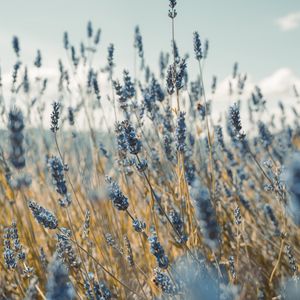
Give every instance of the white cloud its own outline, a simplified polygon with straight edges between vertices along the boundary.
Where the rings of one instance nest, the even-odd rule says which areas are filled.
[[[300,92],[300,77],[288,68],[281,68],[260,80],[256,80],[250,75],[247,76],[248,78],[246,82],[243,95],[239,95],[237,92],[237,81],[232,79],[232,76],[228,76],[219,82],[215,95],[208,94],[209,98],[213,98],[213,119],[218,120],[223,120],[228,111],[228,106],[241,99],[242,106],[241,109],[241,113],[243,124],[247,128],[249,124],[248,119],[248,108],[247,101],[251,96],[251,94],[256,86],[260,87],[262,93],[267,102],[266,104],[268,111],[261,117],[268,119],[271,114],[279,115],[279,111],[278,104],[279,100],[283,102],[287,109],[287,115],[291,116],[290,120],[294,120],[294,116],[289,108],[297,103],[293,87],[295,85]],[[231,82],[234,90],[233,96],[229,96],[229,81]]]
[[[300,78],[290,69],[286,68],[282,68],[274,72],[274,73],[260,81],[259,85],[266,96],[267,97],[273,99],[275,98],[280,99],[290,99],[294,97],[293,85],[300,88]]]
[[[294,12],[282,17],[278,18],[276,21],[277,25],[279,26],[282,31],[288,31],[293,30],[299,27],[300,25],[300,11],[298,12]]]
[[[247,76],[248,78],[245,85],[243,96],[246,98],[250,96],[253,91],[255,86],[259,86],[261,89],[263,94],[267,99],[271,100],[288,99],[292,99],[295,97],[293,88],[294,84],[300,90],[300,77],[295,74],[291,69],[287,68],[280,68],[271,74],[257,81],[250,75]],[[236,90],[236,84],[237,86],[236,78],[234,81],[231,76],[227,76],[227,77],[220,81],[214,97],[215,99],[219,99],[222,101],[226,101],[230,99],[229,94],[229,80],[232,84],[234,89]],[[231,98],[238,98],[238,94],[235,92]]]

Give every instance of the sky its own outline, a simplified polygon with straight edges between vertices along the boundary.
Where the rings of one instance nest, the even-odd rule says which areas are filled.
[[[9,56],[13,57],[11,46],[11,41],[13,34],[19,36],[24,57],[29,58],[34,56],[36,48],[40,48],[49,64],[57,60],[57,56],[62,56],[62,32],[67,30],[74,42],[79,41],[85,38],[87,20],[91,20],[95,27],[102,28],[102,54],[106,54],[105,50],[111,41],[116,45],[116,59],[125,66],[133,57],[132,43],[134,26],[139,23],[144,40],[146,58],[149,65],[157,64],[157,58],[161,49],[169,50],[171,29],[170,20],[167,16],[168,0],[61,0],[42,1],[38,0],[1,0],[0,25],[0,56],[1,62],[10,62]],[[209,38],[211,46],[208,72],[222,77],[231,70],[233,62],[238,61],[243,69],[259,79],[282,67],[292,69],[296,72],[300,72],[300,61],[299,57],[300,45],[300,0],[205,0],[178,0],[175,34],[181,52],[192,52],[192,34],[196,29],[203,38]],[[285,22],[280,19],[290,15],[295,15]]]
[[[178,14],[175,21],[175,36],[180,52],[193,54],[193,31],[198,30],[203,40],[207,38],[210,42],[209,56],[205,69],[205,75],[207,82],[215,74],[218,78],[221,86],[232,71],[233,62],[238,61],[242,72],[247,72],[253,85],[261,84],[267,94],[278,93],[283,95],[294,84],[300,87],[300,0],[178,0],[177,10]],[[31,66],[37,49],[42,51],[44,66],[57,69],[57,59],[65,56],[62,45],[62,37],[64,30],[69,32],[71,43],[78,44],[86,39],[86,24],[90,19],[95,27],[102,29],[100,52],[95,59],[101,64],[105,65],[107,45],[115,43],[115,59],[120,69],[132,69],[134,53],[133,46],[133,37],[134,27],[138,24],[143,35],[146,63],[154,68],[158,68],[158,57],[161,50],[170,51],[171,37],[171,22],[167,15],[169,0],[53,0],[49,1],[33,0],[1,0],[0,21],[0,64],[4,72],[10,73],[15,59],[11,44],[13,34],[20,38],[22,59]],[[197,68],[192,54],[187,66],[192,74],[196,74]]]

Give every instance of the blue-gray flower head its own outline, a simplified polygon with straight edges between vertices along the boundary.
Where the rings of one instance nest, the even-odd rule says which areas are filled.
[[[158,238],[155,232],[148,238],[148,240],[150,244],[150,252],[156,257],[159,268],[165,269],[168,268],[169,263],[168,258],[165,254],[165,252],[163,248],[158,240]]]
[[[66,300],[66,299],[70,300],[75,299],[75,292],[69,278],[68,272],[67,268],[63,262],[55,255],[50,265],[49,264],[48,276],[47,287],[47,291],[46,295],[48,300]]]
[[[59,127],[58,123],[60,115],[60,103],[58,102],[54,102],[52,105],[53,109],[51,115],[51,128],[50,128],[53,133],[54,131],[54,133],[58,131]]]
[[[288,206],[290,214],[297,225],[300,226],[300,153],[296,151],[292,156],[288,164],[286,171],[286,182],[287,188],[290,194],[289,200],[288,202]]]
[[[28,206],[32,212],[33,215],[37,221],[39,223],[42,225],[46,228],[52,229],[56,229],[58,225],[58,221],[55,215],[51,212],[41,206],[34,201],[30,200],[28,203]]]
[[[127,209],[129,205],[128,198],[124,195],[120,189],[119,185],[114,181],[110,177],[106,176],[106,181],[108,184],[108,193],[109,197],[112,201],[114,206],[119,210],[125,210]]]
[[[184,152],[186,147],[186,129],[185,116],[185,112],[180,112],[177,118],[176,135],[175,133],[176,141],[176,145],[177,151],[182,152]]]
[[[202,47],[200,36],[198,32],[194,32],[194,49],[195,57],[198,61],[199,60],[203,58]]]
[[[15,107],[9,111],[9,119],[8,128],[10,132],[10,153],[9,157],[10,161],[16,169],[20,169],[24,168],[26,163],[25,159],[24,138],[23,131],[25,126],[24,123],[24,119],[23,114],[21,110]]]
[[[193,200],[192,203],[193,203],[197,219],[200,229],[204,237],[205,242],[213,251],[217,250],[219,243],[219,227],[217,222],[215,210],[211,202],[210,195],[208,189],[197,180],[192,183],[191,192],[191,196]]]

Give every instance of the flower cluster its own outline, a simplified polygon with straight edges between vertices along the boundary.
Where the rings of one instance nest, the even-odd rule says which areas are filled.
[[[9,269],[15,269],[17,266],[19,260],[24,261],[26,257],[23,247],[20,242],[16,223],[14,222],[13,221],[12,225],[4,229],[4,237],[3,235],[4,243],[4,250],[3,254],[6,267]]]
[[[140,140],[140,139],[137,138],[136,131],[128,120],[126,120],[121,123],[125,136],[127,144],[128,149],[130,153],[134,155],[138,154],[141,150],[142,148],[142,144]]]
[[[178,290],[177,288],[172,282],[169,276],[165,274],[158,268],[157,267],[154,271],[154,273],[155,275],[153,280],[156,285],[161,289],[163,293],[174,296],[178,294]]]
[[[71,299],[69,300],[75,299],[75,292],[70,280],[67,267],[57,255],[54,256],[48,270],[49,277],[47,283],[47,299],[52,300],[58,300]]]
[[[34,201],[32,200],[31,199],[28,203],[28,207],[31,209],[32,213],[36,220],[46,228],[52,229],[56,229],[58,225],[58,221],[55,215],[51,212],[41,206]]]
[[[9,121],[8,128],[10,131],[10,142],[11,146],[9,159],[15,168],[20,169],[24,168],[26,163],[25,158],[24,140],[24,136],[23,132],[25,125],[24,126],[24,121],[23,114],[21,110],[15,107],[10,110],[9,115]]]
[[[158,238],[155,232],[153,232],[151,236],[148,239],[148,240],[150,244],[150,252],[156,257],[159,268],[166,269],[168,268],[169,262],[168,258],[165,254],[165,252],[163,248],[158,240]]]
[[[194,48],[195,58],[198,60],[202,59],[203,57],[202,47],[201,42],[200,36],[198,32],[194,32]]]
[[[170,7],[168,15],[171,19],[173,19],[177,16],[177,12],[175,8],[177,4],[177,1],[175,0],[169,0],[169,7]]]
[[[54,134],[55,133],[59,130],[58,120],[59,122],[60,112],[60,103],[58,102],[54,102],[52,105],[53,109],[51,115],[51,130]]]
[[[177,119],[176,134],[175,133],[176,141],[176,147],[177,151],[182,152],[184,152],[186,147],[186,127],[185,118],[185,114],[184,112],[180,112]]]
[[[76,253],[73,247],[71,239],[71,232],[68,228],[61,227],[56,235],[57,239],[56,249],[57,255],[63,262],[67,262],[71,267],[76,268],[76,269],[80,267],[81,263],[80,259],[78,258]]]
[[[56,186],[56,190],[59,194],[63,196],[63,197],[64,198],[59,200],[60,205],[64,207],[69,206],[71,203],[71,198],[69,193],[68,192],[64,174],[65,170],[65,167],[62,162],[61,159],[55,156],[52,156],[48,161],[48,166],[49,166],[53,181],[53,184]]]
[[[219,228],[216,217],[214,208],[213,208],[210,197],[208,189],[201,184],[198,180],[195,180],[192,185],[191,190],[191,195],[193,199],[193,202],[198,223],[201,230],[204,236],[206,244],[214,250],[218,249],[219,241]]]
[[[119,210],[127,210],[127,209],[129,205],[128,199],[122,192],[119,187],[117,183],[110,178],[111,177],[106,176],[106,180],[109,186],[108,187],[108,193],[109,197],[112,201],[114,206]]]
[[[234,104],[234,105],[230,107],[229,112],[229,118],[232,126],[234,130],[234,132],[236,136],[239,140],[244,140],[246,136],[242,131],[242,128],[240,114],[240,109],[237,103]]]

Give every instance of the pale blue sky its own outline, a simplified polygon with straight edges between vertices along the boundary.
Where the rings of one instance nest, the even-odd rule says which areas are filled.
[[[0,18],[0,63],[6,68],[11,66],[14,58],[11,46],[12,35],[18,35],[20,39],[24,60],[33,59],[37,47],[42,50],[44,62],[49,65],[55,65],[58,57],[63,55],[62,46],[62,32],[68,30],[71,40],[78,44],[81,39],[85,38],[87,21],[91,20],[95,27],[102,27],[101,51],[98,60],[106,60],[106,47],[112,41],[116,47],[116,59],[122,68],[133,65],[133,30],[135,25],[139,24],[143,35],[146,60],[149,64],[156,67],[159,53],[161,49],[170,50],[170,20],[167,15],[168,5],[169,0],[53,0],[49,1],[33,0],[0,0],[1,5]],[[181,53],[192,52],[192,32],[198,30],[201,36],[210,40],[210,50],[209,59],[206,70],[208,76],[215,74],[222,78],[230,72],[234,61],[239,61],[242,71],[248,71],[257,81],[282,67],[292,69],[299,77],[300,73],[300,27],[287,31],[282,31],[276,23],[277,19],[292,13],[300,12],[300,0],[178,0],[176,24],[176,37]],[[189,64],[193,71],[192,59]]]

